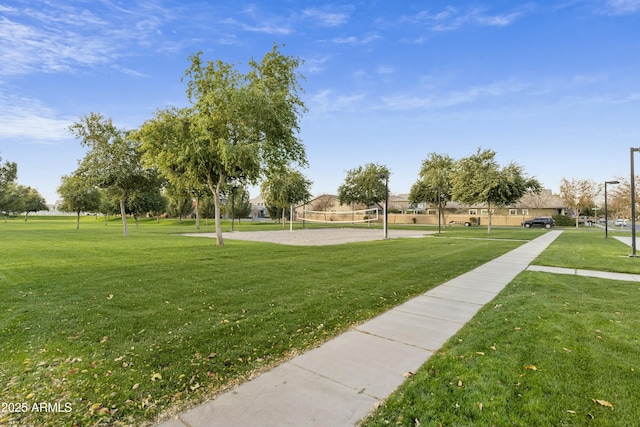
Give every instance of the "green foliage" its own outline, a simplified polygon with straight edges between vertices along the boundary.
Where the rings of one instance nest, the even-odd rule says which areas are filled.
[[[495,159],[495,152],[491,150],[482,150],[478,148],[476,154],[458,160],[454,174],[452,196],[454,200],[471,205],[486,204],[489,211],[489,221],[488,232],[491,233],[491,212],[495,207],[508,206],[518,201],[528,192],[539,192],[542,186],[535,178],[527,178],[524,174],[522,167],[513,162],[502,168]]]
[[[286,169],[271,173],[261,185],[261,194],[265,202],[265,204],[279,208],[287,208],[291,205],[309,200],[311,196],[310,189],[312,182],[305,177],[300,171],[284,168]]]
[[[436,153],[430,153],[427,158],[423,161],[418,180],[412,186],[409,195],[409,200],[411,204],[416,205],[423,202],[429,203],[433,206],[440,206],[443,210],[447,202],[452,200],[452,184],[453,173],[455,169],[455,161],[449,156]]]
[[[244,75],[232,64],[216,61],[203,62],[200,52],[190,57],[191,65],[184,75],[187,80],[187,96],[192,105],[185,109],[171,109],[157,112],[155,118],[146,122],[135,136],[141,140],[147,162],[155,164],[178,189],[185,188],[200,190],[206,184],[214,198],[217,244],[223,245],[220,223],[220,194],[229,182],[256,183],[268,171],[283,170],[293,162],[304,166],[307,162],[304,146],[298,137],[300,116],[306,109],[298,94],[301,89],[297,72],[300,61],[295,57],[283,55],[277,45],[258,62],[249,60],[249,71]]]
[[[126,217],[126,201],[136,192],[150,191],[157,181],[154,171],[143,168],[139,143],[130,138],[129,133],[118,129],[114,126],[111,118],[105,119],[101,114],[92,112],[87,116],[83,116],[68,128],[80,142],[83,147],[87,147],[88,151],[75,174],[84,178],[90,185],[109,190],[111,194],[116,194],[119,201],[124,231],[124,235],[128,236]]]
[[[348,205],[353,204],[361,204],[368,207],[379,203],[385,200],[386,194],[386,186],[385,181],[389,180],[390,172],[386,166],[372,163],[367,164],[347,171],[347,175],[343,184],[338,187],[338,197],[340,204]]]
[[[5,161],[4,165],[0,165],[0,194],[9,182],[13,182],[17,177],[17,164],[14,162]],[[0,162],[2,161],[2,157],[0,157]]]
[[[553,218],[556,224],[556,226],[575,226],[575,219],[570,217],[566,215],[554,215]]]

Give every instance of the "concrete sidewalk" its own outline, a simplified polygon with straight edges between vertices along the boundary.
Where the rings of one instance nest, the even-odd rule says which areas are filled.
[[[405,373],[415,371],[486,304],[533,261],[561,232],[554,230],[469,272],[455,278],[345,333],[317,348],[309,351],[210,401],[161,424],[157,427],[272,426],[353,426],[374,410],[374,404],[386,398],[403,382]]]

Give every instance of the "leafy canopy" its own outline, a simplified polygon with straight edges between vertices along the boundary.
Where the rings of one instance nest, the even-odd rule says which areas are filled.
[[[377,164],[369,163],[368,164],[349,170],[343,184],[338,187],[338,197],[340,204],[362,204],[368,206],[378,204],[386,198],[386,182],[390,174],[388,167]]]

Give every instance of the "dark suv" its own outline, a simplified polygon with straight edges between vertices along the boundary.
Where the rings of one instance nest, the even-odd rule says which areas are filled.
[[[551,218],[533,218],[533,219],[525,221],[521,224],[526,228],[530,228],[534,226],[539,226],[544,227],[548,229],[554,226],[555,226],[555,221]]]

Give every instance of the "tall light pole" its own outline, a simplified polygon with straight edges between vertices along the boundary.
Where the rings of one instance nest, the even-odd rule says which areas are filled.
[[[617,181],[605,181],[604,189],[605,207],[605,238],[608,238],[608,217],[607,196],[607,184],[612,185],[619,184],[619,181],[615,180]]]
[[[632,225],[632,252],[631,257],[636,257],[636,242],[635,209],[635,188],[634,157],[634,152],[640,151],[640,148],[636,148],[630,147],[630,177],[631,189],[630,187],[631,195],[631,217]]]

